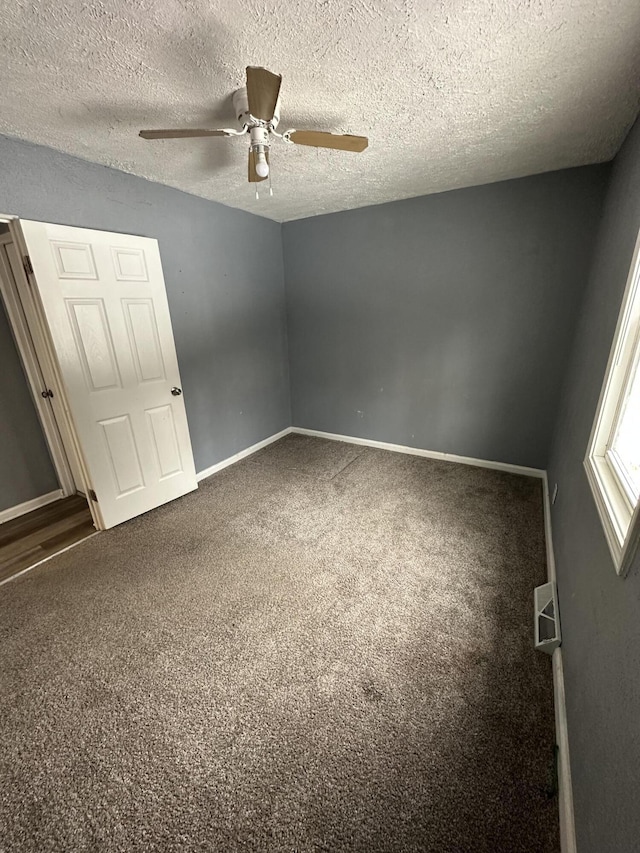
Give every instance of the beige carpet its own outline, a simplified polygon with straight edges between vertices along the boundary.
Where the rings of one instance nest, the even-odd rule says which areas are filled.
[[[554,736],[550,659],[532,649],[532,588],[546,579],[540,481],[496,472],[292,435],[202,483],[197,493],[89,540],[0,589],[0,851],[371,851],[432,851],[440,853],[549,853],[558,851],[557,800],[548,796]]]

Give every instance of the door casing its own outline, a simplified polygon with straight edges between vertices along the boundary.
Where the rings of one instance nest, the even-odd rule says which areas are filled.
[[[18,256],[18,263],[10,266],[4,252],[0,253],[0,264],[3,273],[0,277],[0,289],[8,318],[25,372],[36,410],[61,489],[60,497],[65,497],[80,491],[86,494],[89,487],[85,478],[73,439],[73,425],[68,415],[68,406],[61,391],[54,409],[50,402],[42,397],[42,391],[47,390],[56,375],[55,366],[46,343],[47,335],[22,262],[27,253],[18,224],[18,216],[0,214],[0,221],[8,225],[9,233],[0,237],[0,244],[12,244]],[[101,529],[95,508],[89,502],[95,526]],[[73,467],[77,471],[74,478]]]

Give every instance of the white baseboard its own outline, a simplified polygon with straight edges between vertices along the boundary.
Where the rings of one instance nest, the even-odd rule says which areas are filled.
[[[444,461],[452,462],[540,478],[544,478],[545,471],[541,469],[456,455],[448,453],[423,449],[384,442],[296,427],[292,427],[290,432],[313,436],[396,452]]]
[[[283,430],[211,466],[195,474],[198,482],[235,463],[287,435],[292,431],[289,426]]]
[[[551,519],[551,504],[549,486],[547,473],[545,470],[543,480],[543,501],[544,517],[545,537],[548,581],[556,582],[556,569],[552,538]]]
[[[6,522],[44,506],[56,500],[60,499],[64,496],[61,489],[56,490],[23,503],[0,511],[0,524]]]
[[[385,442],[297,427],[289,427],[195,474],[198,482],[254,453],[285,436],[291,433],[313,436],[348,443],[412,455],[469,465],[544,479],[546,472],[541,469],[456,455],[437,451],[433,451]]]
[[[552,657],[556,738],[558,749],[558,773],[560,840],[562,853],[577,853],[571,774],[569,754],[568,732],[562,654],[561,646],[554,650]]]
[[[577,853],[577,849],[570,763],[565,691],[563,668],[562,650],[560,646],[553,651],[552,659],[556,740],[558,748],[558,769],[560,838],[562,853]],[[556,582],[556,571],[552,532],[551,513],[551,504],[548,479],[545,471],[543,487],[544,518],[548,580]]]

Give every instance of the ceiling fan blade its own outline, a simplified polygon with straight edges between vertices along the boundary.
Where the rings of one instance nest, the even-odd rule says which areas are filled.
[[[260,182],[268,178],[258,176],[255,166],[255,152],[251,149],[249,149],[248,168],[248,182]],[[269,152],[268,148],[265,148],[265,157],[268,165],[269,163]]]
[[[162,129],[158,130],[141,130],[138,135],[145,139],[191,138],[192,137],[207,137],[211,136],[216,137],[231,135],[226,131],[222,130],[192,129]]]
[[[246,70],[246,83],[249,112],[255,118],[268,122],[273,118],[279,94],[282,79],[280,75],[276,75],[264,68],[249,66]]]
[[[295,130],[290,132],[288,136],[292,143],[316,147],[344,150],[354,152],[361,152],[367,148],[369,140],[365,137],[346,134],[342,135],[319,131],[313,131]]]

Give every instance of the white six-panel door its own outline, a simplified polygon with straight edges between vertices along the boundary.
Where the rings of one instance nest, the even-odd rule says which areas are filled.
[[[94,490],[103,525],[106,529],[191,491],[197,484],[167,299],[157,241],[141,237],[21,220],[21,226],[33,269],[33,273],[88,477],[88,486]]]

